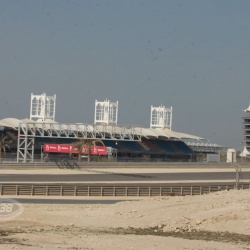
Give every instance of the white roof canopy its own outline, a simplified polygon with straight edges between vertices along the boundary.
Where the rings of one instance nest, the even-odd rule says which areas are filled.
[[[1,120],[0,121],[0,127],[9,127],[14,129],[18,129],[20,122],[25,123],[33,123],[35,127],[39,128],[44,127],[53,128],[58,130],[69,129],[81,131],[82,130],[86,131],[86,127],[89,132],[92,132],[94,130],[102,132],[116,132],[120,133],[121,131],[126,133],[126,132],[140,135],[143,137],[148,138],[171,139],[181,139],[203,140],[207,140],[204,138],[184,133],[177,132],[166,128],[163,129],[159,128],[147,128],[128,126],[128,127],[113,125],[106,126],[100,125],[89,125],[77,123],[75,124],[64,124],[58,123],[54,121],[48,122],[49,121],[44,122],[40,121],[34,121],[27,119],[21,119],[21,120],[14,118],[6,118]]]

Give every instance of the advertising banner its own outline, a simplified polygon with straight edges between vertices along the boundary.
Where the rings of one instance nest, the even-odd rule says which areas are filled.
[[[76,149],[72,150],[72,144],[44,144],[44,152],[51,153],[67,153],[78,154],[78,150]],[[107,155],[107,147],[103,146],[91,146],[91,154],[94,155]],[[82,151],[82,154],[87,154],[87,147],[84,147]]]

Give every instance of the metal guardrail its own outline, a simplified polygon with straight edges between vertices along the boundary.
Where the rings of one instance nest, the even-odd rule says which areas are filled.
[[[226,185],[212,185],[194,186],[196,185],[188,186],[135,186],[123,186],[119,185],[113,186],[87,185],[53,184],[55,185],[49,184],[0,184],[0,196],[9,195],[15,195],[20,196],[24,195],[29,196],[83,196],[87,197],[94,196],[98,197],[107,196],[105,197],[126,196],[138,197],[147,196],[149,197],[154,196],[169,196],[200,195],[225,190],[235,189],[237,187],[233,184]],[[241,184],[237,186],[240,189],[250,189],[250,184]]]

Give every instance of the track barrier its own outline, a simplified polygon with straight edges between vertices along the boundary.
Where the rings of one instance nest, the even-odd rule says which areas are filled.
[[[146,186],[130,185],[93,185],[71,184],[0,184],[0,196],[8,196],[12,195],[21,196],[67,196],[98,197],[109,197],[124,196],[137,197],[172,196],[199,195],[208,194],[212,192],[216,192],[225,190],[236,189],[236,184],[209,185],[175,186],[163,186],[165,185],[156,186],[144,185]],[[244,183],[239,185],[238,184],[238,189],[250,189],[250,183]]]

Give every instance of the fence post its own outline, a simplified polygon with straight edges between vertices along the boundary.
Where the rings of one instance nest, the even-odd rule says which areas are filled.
[[[34,191],[34,185],[32,185],[31,188],[31,196],[33,196],[33,191],[34,193],[33,189]]]
[[[77,186],[75,184],[74,196],[76,196],[77,192]]]
[[[18,183],[16,186],[16,195],[18,195]]]

